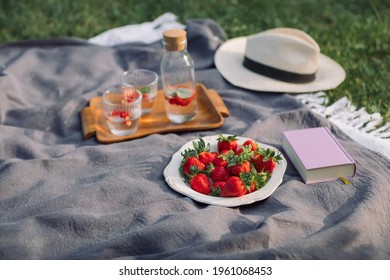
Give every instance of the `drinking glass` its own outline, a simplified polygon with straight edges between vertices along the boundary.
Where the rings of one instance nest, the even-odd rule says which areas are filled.
[[[131,91],[121,85],[120,87],[115,88],[111,88],[105,91],[102,97],[104,110],[104,114],[106,122],[112,134],[119,136],[123,136],[130,135],[136,132],[139,126],[141,114],[141,105],[142,95],[138,90]]]
[[[158,79],[158,75],[154,72],[149,70],[143,69],[134,69],[136,70],[128,71],[124,72],[121,78],[122,85],[126,87],[134,88],[142,94],[142,115],[150,113],[153,107],[154,102],[157,95]]]

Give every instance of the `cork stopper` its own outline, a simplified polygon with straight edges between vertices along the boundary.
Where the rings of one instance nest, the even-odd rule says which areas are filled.
[[[168,30],[163,33],[163,39],[164,45],[166,50],[171,51],[181,51],[185,49],[186,47],[186,31],[185,31],[181,29],[170,29],[172,30]]]

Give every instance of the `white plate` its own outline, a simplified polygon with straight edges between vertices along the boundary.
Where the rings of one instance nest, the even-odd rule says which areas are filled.
[[[179,170],[180,164],[182,160],[182,156],[181,153],[186,149],[193,149],[192,141],[197,141],[200,139],[194,139],[185,144],[175,153],[174,153],[170,162],[165,168],[163,173],[166,181],[170,187],[176,191],[193,199],[199,202],[221,206],[232,207],[249,204],[268,198],[276,189],[281,183],[287,167],[287,161],[282,154],[282,160],[278,163],[273,172],[271,177],[265,186],[255,192],[239,197],[218,197],[201,194],[195,191],[186,183]],[[217,151],[217,143],[218,135],[202,137],[206,144],[210,142],[210,151]],[[272,148],[277,152],[281,152],[279,150],[272,146],[256,142],[262,148]],[[238,144],[242,144],[249,138],[237,137],[238,141]]]

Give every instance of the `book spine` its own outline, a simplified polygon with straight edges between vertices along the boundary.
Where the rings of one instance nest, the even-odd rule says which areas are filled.
[[[324,127],[325,131],[327,132],[330,137],[335,143],[348,159],[351,162],[349,163],[355,164],[355,161],[353,159],[345,149],[340,143],[337,138],[333,135],[329,129],[330,128]]]
[[[282,148],[284,151],[288,156],[290,160],[293,164],[298,173],[306,184],[308,177],[307,171],[303,164],[301,160],[298,156],[296,152],[293,148],[291,144],[285,134],[283,134],[283,137]]]

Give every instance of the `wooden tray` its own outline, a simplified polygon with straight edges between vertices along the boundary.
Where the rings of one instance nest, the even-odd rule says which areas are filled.
[[[228,109],[219,95],[214,89],[207,89],[203,84],[196,84],[198,107],[197,115],[195,119],[189,122],[182,124],[174,124],[166,117],[164,103],[164,94],[162,90],[159,90],[152,110],[149,114],[141,117],[140,126],[136,133],[128,136],[118,136],[111,134],[105,121],[101,96],[96,96],[89,101],[89,105],[80,111],[83,137],[87,139],[95,135],[98,141],[102,143],[111,143],[134,139],[157,133],[166,133],[188,131],[209,130],[218,128],[222,126],[224,122],[224,117],[229,117],[230,114]]]

